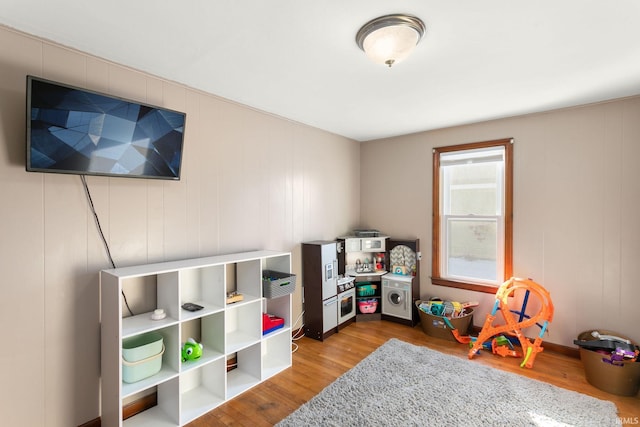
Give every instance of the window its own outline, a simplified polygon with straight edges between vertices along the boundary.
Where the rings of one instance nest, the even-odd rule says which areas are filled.
[[[490,293],[494,293],[503,282],[512,276],[512,221],[513,187],[512,138],[453,146],[435,148],[433,154],[433,219],[432,284]]]

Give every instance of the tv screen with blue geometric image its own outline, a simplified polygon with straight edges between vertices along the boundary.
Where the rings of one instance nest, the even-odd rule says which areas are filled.
[[[34,77],[27,75],[27,163],[25,168],[29,171],[165,179],[179,180],[182,158],[186,114],[179,112],[135,102]]]

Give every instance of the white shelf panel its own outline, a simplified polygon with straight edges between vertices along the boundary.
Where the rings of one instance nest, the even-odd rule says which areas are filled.
[[[281,334],[285,334],[289,333],[290,334],[290,329],[286,324],[284,327],[263,335],[263,339],[268,339]],[[289,336],[290,339],[290,335]]]
[[[235,263],[273,257],[290,256],[289,253],[283,252],[264,250],[213,256],[209,257],[196,258],[142,265],[102,270],[107,274],[120,278],[148,276],[173,272],[184,269],[199,268],[224,264]]]
[[[237,352],[261,341],[254,336],[244,333],[240,331],[237,331],[227,335],[227,348],[226,353],[228,354]]]
[[[234,303],[226,304],[226,308],[229,309],[234,309],[241,306],[248,304],[249,304],[258,300],[261,300],[261,297],[256,296],[247,294],[243,294],[244,298],[242,301],[239,301]]]
[[[208,349],[203,349],[203,356],[199,359],[194,361],[190,361],[182,362],[181,367],[181,373],[187,372],[191,370],[200,368],[208,364],[216,361],[224,357],[224,354],[216,351]]]
[[[160,406],[156,406],[123,421],[123,427],[175,427],[177,424],[164,412]]]
[[[122,319],[122,339],[143,333],[160,329],[177,324],[179,321],[168,316],[161,320],[151,320],[151,312],[149,312],[129,317],[127,317]]]
[[[122,398],[124,398],[142,391],[162,383],[178,376],[178,373],[167,366],[163,363],[161,370],[156,374],[150,377],[134,383],[126,383],[122,382],[121,392]]]
[[[224,311],[224,307],[216,305],[202,301],[190,301],[203,307],[203,309],[193,312],[186,310],[181,308],[181,313],[182,321],[187,321],[195,319],[204,317],[208,315],[213,314]]]

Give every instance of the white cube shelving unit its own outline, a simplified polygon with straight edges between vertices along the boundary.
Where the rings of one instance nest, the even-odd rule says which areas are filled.
[[[287,252],[265,251],[241,253],[104,270],[100,274],[101,295],[102,391],[102,406],[101,423],[105,426],[182,426],[274,375],[291,366],[291,294],[271,299],[262,298],[262,270],[273,270],[287,273],[291,271],[291,254]],[[165,348],[160,372],[150,377],[131,384],[122,382],[122,340],[153,331],[162,335]],[[125,288],[139,294],[155,296],[155,301],[145,301],[149,310],[126,318],[122,308],[121,294]],[[122,414],[124,402],[132,397],[157,392],[158,405],[123,421]],[[191,336],[203,345],[203,356],[195,361],[181,362],[181,346]],[[284,318],[284,327],[262,335],[262,312]],[[226,293],[233,289],[244,296],[242,301],[226,305]],[[184,302],[192,302],[203,306],[202,310],[191,312],[180,308]],[[151,313],[157,308],[163,308],[168,316],[161,320],[151,320]],[[227,372],[227,359],[234,357],[238,367]]]

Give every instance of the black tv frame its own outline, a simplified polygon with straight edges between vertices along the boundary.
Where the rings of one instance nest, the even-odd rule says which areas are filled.
[[[186,113],[28,75],[27,79],[26,98],[26,171],[37,172],[171,180],[180,180],[184,148],[184,134],[186,123]],[[43,99],[33,86],[39,86],[38,91],[45,90],[50,99]]]

